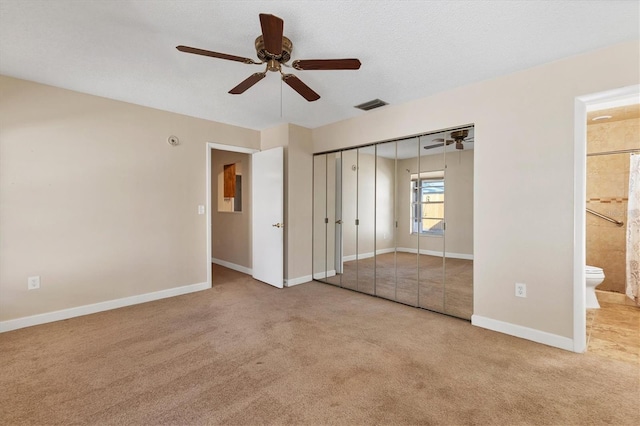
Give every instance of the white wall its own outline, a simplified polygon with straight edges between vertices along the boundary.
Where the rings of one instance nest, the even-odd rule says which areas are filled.
[[[314,152],[320,152],[475,123],[474,193],[474,315],[562,338],[573,339],[574,139],[574,103],[577,96],[638,84],[640,77],[640,47],[637,40],[547,64],[492,80],[466,86],[397,106],[387,106],[348,120],[313,129]],[[527,298],[514,298],[515,282],[527,283]]]

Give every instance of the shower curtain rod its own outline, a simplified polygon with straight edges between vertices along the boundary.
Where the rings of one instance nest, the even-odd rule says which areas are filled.
[[[593,153],[588,153],[587,156],[607,155],[612,154],[634,153],[640,153],[640,149],[624,149],[626,150],[621,150],[609,151]]]

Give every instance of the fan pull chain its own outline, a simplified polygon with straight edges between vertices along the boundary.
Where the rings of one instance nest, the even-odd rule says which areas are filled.
[[[281,79],[280,78],[281,90],[281,94],[280,92],[281,97],[280,108],[280,118],[283,118],[283,101],[282,96],[283,98],[283,93],[282,88],[283,88],[282,84],[283,80]]]

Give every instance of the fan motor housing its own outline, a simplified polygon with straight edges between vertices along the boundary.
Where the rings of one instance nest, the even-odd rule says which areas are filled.
[[[266,51],[264,42],[262,34],[256,38],[255,43],[255,47],[257,52],[257,56],[262,62],[267,62],[271,59],[275,59],[281,63],[285,63],[290,60],[293,46],[292,42],[288,38],[283,36],[282,49],[281,55],[273,57],[271,54]]]
[[[451,137],[455,140],[457,141],[458,140],[462,141],[463,140],[468,136],[468,130],[466,129],[462,129],[464,130],[455,131],[451,133]]]

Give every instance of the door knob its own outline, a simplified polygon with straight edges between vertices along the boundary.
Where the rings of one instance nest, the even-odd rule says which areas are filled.
[[[275,223],[277,224],[272,224],[273,227],[282,228],[284,227],[284,224],[280,223]]]

